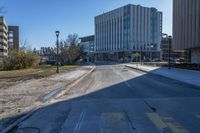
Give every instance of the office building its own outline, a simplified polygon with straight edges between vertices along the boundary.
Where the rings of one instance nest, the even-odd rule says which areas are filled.
[[[94,35],[90,35],[92,36],[88,36],[82,37],[80,39],[81,41],[79,45],[83,48],[84,52],[84,56],[86,57],[84,57],[86,61],[92,61],[94,58]]]
[[[8,31],[8,27],[4,17],[0,17],[0,61],[4,60],[2,59],[8,56],[8,36],[7,35]]]
[[[168,38],[170,37],[166,34],[163,34],[161,44],[161,57],[162,61],[167,62],[169,61],[169,59],[170,57],[170,61],[174,62],[176,62],[178,60],[183,59],[181,60],[186,60],[186,52],[183,50],[173,50],[172,48],[173,42],[173,38]],[[169,39],[171,39],[171,43],[169,43]]]
[[[175,50],[185,50],[189,51],[190,55],[190,62],[193,63],[200,63],[200,0],[173,0],[173,35],[174,39],[173,48]]]
[[[18,52],[19,48],[19,27],[17,26],[8,26],[8,46],[9,50],[17,50]]]
[[[119,59],[130,58],[134,52],[138,52],[142,53],[143,59],[148,58],[149,53],[155,53],[152,55],[159,55],[160,51],[160,46],[162,34],[162,13],[155,8],[151,8],[145,7],[138,5],[133,5],[129,4],[129,5],[124,6],[111,11],[100,15],[95,17],[95,52],[96,58],[105,60],[106,59],[114,59],[112,60]]]

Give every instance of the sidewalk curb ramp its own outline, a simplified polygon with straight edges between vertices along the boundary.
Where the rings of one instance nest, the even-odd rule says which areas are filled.
[[[150,71],[144,70],[134,67],[127,65],[125,65],[125,67],[129,67],[128,68],[137,70],[142,72],[151,74],[163,77],[167,78],[171,80],[176,80],[174,81],[180,82],[187,85],[192,87],[192,88],[196,90],[200,90],[200,86],[192,84],[179,80],[168,77],[160,74],[154,73]]]
[[[85,74],[81,76],[81,77],[74,81],[68,86],[60,92],[52,97],[48,99],[48,100],[43,103],[41,103],[36,107],[33,109],[28,113],[24,116],[18,119],[13,123],[1,131],[0,133],[6,133],[13,129],[13,128],[17,127],[18,124],[22,122],[28,118],[35,112],[42,107],[49,103],[52,99],[57,98],[63,95],[73,87],[81,81],[91,73],[95,70],[96,67],[94,65],[91,70]]]

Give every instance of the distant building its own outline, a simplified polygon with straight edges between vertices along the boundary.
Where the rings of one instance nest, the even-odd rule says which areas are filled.
[[[168,62],[169,58],[169,53],[170,55],[170,60],[175,62],[177,59],[184,59],[186,58],[185,53],[185,51],[183,50],[173,50],[172,47],[173,43],[173,39],[172,37],[171,44],[169,44],[169,36],[167,34],[163,34],[161,44],[161,53],[162,61],[164,61]]]
[[[17,50],[18,52],[19,48],[19,27],[17,26],[8,26],[8,46],[9,50]]]
[[[79,45],[83,48],[84,52],[85,58],[87,61],[92,61],[94,58],[94,35],[90,35],[92,36],[87,36],[79,38],[81,39],[81,41]]]
[[[149,8],[138,5],[133,5],[129,4],[129,5],[124,6],[111,11],[100,15],[95,17],[95,53],[97,58],[105,60],[106,59],[116,60],[124,58],[131,58],[132,53],[138,52],[142,53],[143,59],[147,58],[150,53],[156,53],[159,55],[156,57],[160,58],[159,53],[160,55],[160,46],[162,34],[162,12],[160,12],[155,8]]]
[[[173,48],[175,50],[185,50],[189,51],[191,59],[190,57],[191,64],[192,63],[196,63],[200,64],[200,0],[173,0],[173,35],[174,39]]]
[[[0,61],[2,61],[4,57],[7,57],[8,55],[8,35],[7,37],[8,31],[8,27],[4,17],[0,17]]]

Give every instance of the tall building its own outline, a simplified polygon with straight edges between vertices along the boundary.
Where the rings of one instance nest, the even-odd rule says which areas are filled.
[[[176,61],[181,59],[184,60],[186,59],[186,55],[184,54],[186,54],[184,50],[173,50],[172,48],[173,42],[173,38],[171,38],[171,43],[169,43],[169,39],[170,39],[168,35],[167,34],[163,34],[161,44],[161,53],[162,61],[167,62],[169,61],[169,57],[170,59],[170,61],[175,62]]]
[[[84,52],[85,58],[87,61],[92,61],[93,60],[94,52],[94,35],[92,35],[90,36],[81,37],[80,39],[81,41],[79,45],[83,48]]]
[[[0,61],[2,61],[4,57],[7,57],[8,53],[8,39],[7,35],[8,31],[8,27],[4,17],[0,17]]]
[[[126,56],[130,58],[133,52],[138,52],[143,53],[143,57],[145,58],[145,54],[151,52],[160,53],[160,46],[162,34],[162,13],[155,8],[151,8],[143,7],[139,5],[133,5],[129,4],[129,5],[124,6],[109,12],[100,15],[95,17],[95,53],[97,56],[97,58],[103,58],[103,59],[107,58],[120,59]]]
[[[8,26],[8,48],[11,50],[19,50],[19,27],[17,26]]]
[[[174,40],[173,49],[178,50],[188,50],[190,54],[190,61],[193,63],[200,63],[200,0],[173,0],[173,34]]]

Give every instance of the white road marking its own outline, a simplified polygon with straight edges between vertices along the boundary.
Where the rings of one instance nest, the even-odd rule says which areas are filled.
[[[163,132],[164,128],[167,128],[167,126],[162,120],[158,114],[154,113],[147,113],[147,115],[149,118],[154,124],[158,129],[159,127],[160,132]]]
[[[81,126],[81,123],[86,113],[84,110],[83,112],[81,112],[79,121],[77,122],[75,127],[73,133],[77,133],[79,130]]]
[[[170,117],[166,117],[162,118],[156,113],[147,113],[147,115],[149,118],[154,124],[159,130],[160,128],[160,132],[162,133],[163,132],[165,128],[169,128],[172,132],[173,133],[189,133],[187,130],[178,123],[172,118]]]

